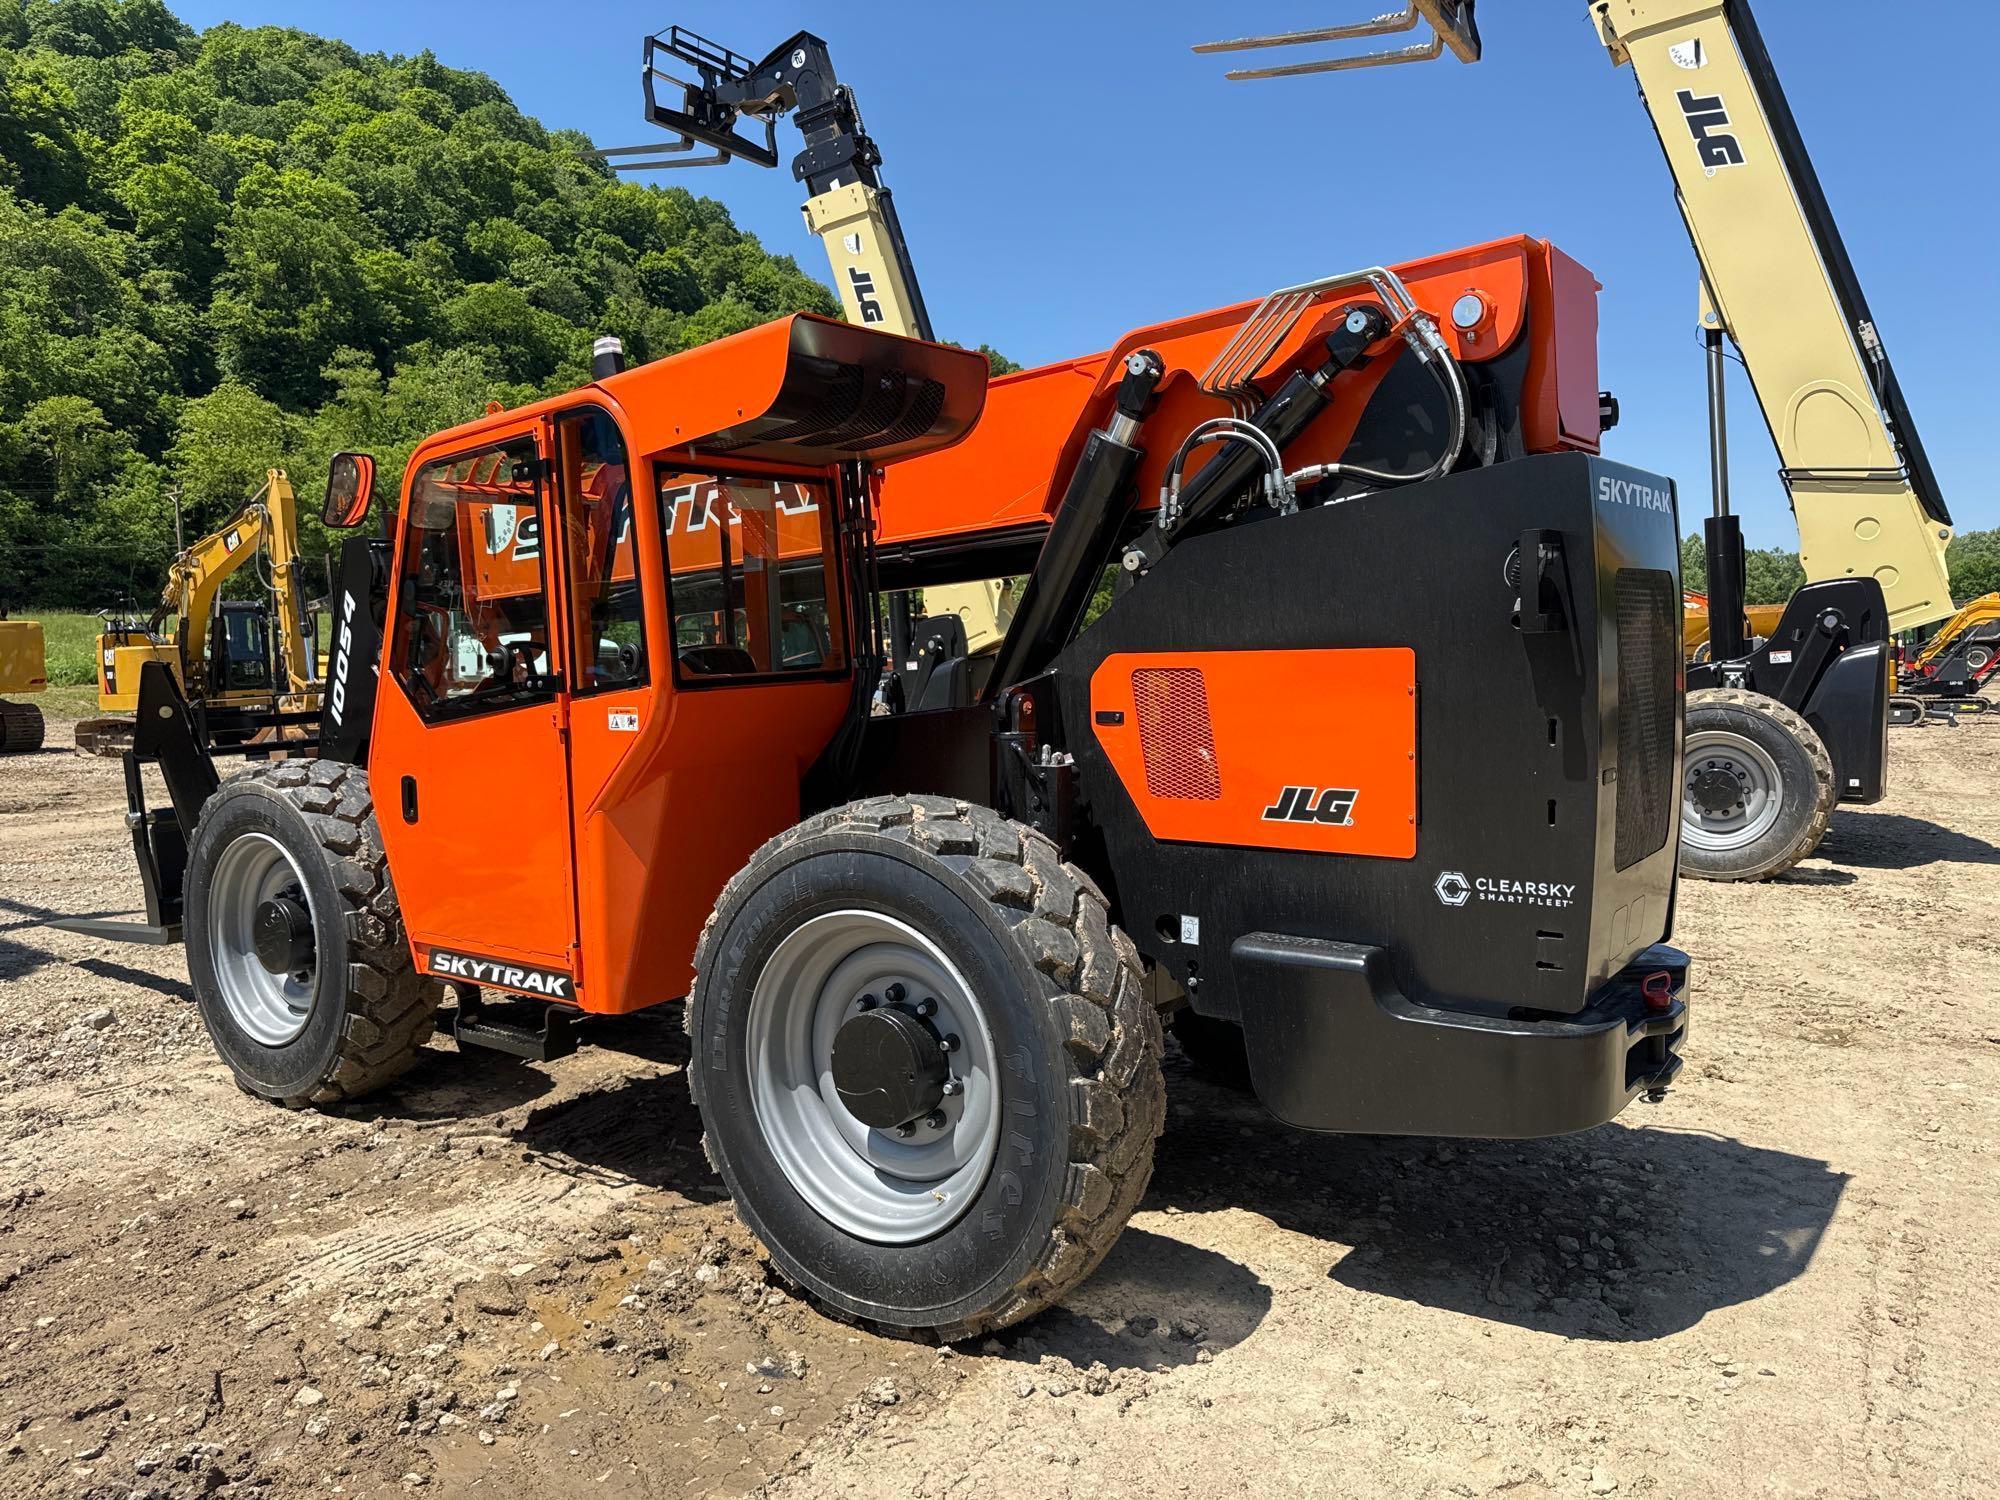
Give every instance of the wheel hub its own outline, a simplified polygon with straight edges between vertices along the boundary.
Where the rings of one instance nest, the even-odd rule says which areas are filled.
[[[876,1005],[848,1019],[835,1035],[831,1059],[833,1081],[841,1103],[858,1119],[877,1130],[906,1126],[934,1112],[942,1102],[949,1077],[947,1054],[939,1034],[917,1017],[901,1007]]]
[[[1689,785],[1690,795],[1704,816],[1718,818],[1734,816],[1743,810],[1744,787],[1737,774],[1729,766],[1710,763],[1696,772]]]
[[[313,967],[314,939],[311,916],[303,903],[289,894],[282,894],[260,903],[253,920],[253,945],[259,961],[268,972],[275,975],[295,974]]]

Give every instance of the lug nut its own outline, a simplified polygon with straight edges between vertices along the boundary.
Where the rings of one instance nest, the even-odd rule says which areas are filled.
[[[899,1138],[907,1139],[915,1135],[915,1127],[913,1123],[907,1122],[896,1127],[896,1133]]]
[[[944,1097],[956,1097],[964,1092],[964,1082],[956,1077],[949,1077],[941,1086],[941,1092]]]
[[[864,1012],[874,1009],[878,1003],[876,996],[871,993],[861,995],[857,1003],[858,1009]]]
[[[936,999],[928,997],[919,1001],[915,1008],[918,1015],[927,1018],[936,1014],[938,1010],[938,1003]]]
[[[901,1004],[907,992],[901,982],[889,984],[885,992],[887,1003],[894,1005]]]
[[[960,1037],[954,1033],[950,1033],[941,1038],[941,1049],[948,1053],[958,1051],[962,1044]]]
[[[944,1128],[947,1122],[946,1115],[940,1110],[933,1110],[924,1120],[924,1125],[931,1130],[940,1130]]]

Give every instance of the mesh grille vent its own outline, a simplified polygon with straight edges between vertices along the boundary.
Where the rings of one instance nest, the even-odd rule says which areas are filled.
[[[1148,792],[1163,799],[1215,801],[1222,795],[1204,674],[1195,668],[1144,668],[1133,671],[1132,680]]]
[[[1682,626],[1677,607],[1679,596],[1673,576],[1665,571],[1624,569],[1616,577],[1619,706],[1615,852],[1615,867],[1621,871],[1659,851],[1670,837],[1672,806],[1680,791],[1679,769],[1674,763],[1675,732],[1680,709],[1678,688]]]

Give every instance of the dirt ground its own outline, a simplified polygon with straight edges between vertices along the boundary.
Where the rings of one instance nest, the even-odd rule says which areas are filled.
[[[1820,859],[1765,888],[1684,887],[1678,940],[1696,956],[1697,1012],[1683,1087],[1586,1136],[1528,1145],[1305,1137],[1273,1127],[1248,1100],[1202,1085],[1170,1059],[1171,1114],[1150,1196],[1117,1250],[1067,1306],[977,1347],[946,1352],[864,1336],[821,1318],[774,1285],[700,1153],[674,1015],[599,1028],[594,1048],[548,1066],[434,1047],[399,1088],[338,1116],[283,1112],[239,1093],[205,1041],[179,951],[114,946],[47,932],[50,915],[128,912],[137,899],[116,766],[57,751],[0,766],[0,1494],[121,1497],[361,1495],[854,1496],[1359,1495],[1992,1495],[2000,1469],[1992,1399],[2000,1258],[2000,724],[1894,731],[1896,792],[1878,809],[1840,813]]]

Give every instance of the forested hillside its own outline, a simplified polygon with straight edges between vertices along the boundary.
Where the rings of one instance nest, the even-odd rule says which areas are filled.
[[[787,255],[771,256],[715,202],[678,189],[616,181],[578,132],[550,131],[520,113],[493,79],[445,67],[429,54],[394,59],[292,29],[221,26],[197,36],[159,0],[0,0],[0,604],[91,609],[153,596],[173,547],[175,494],[196,537],[254,492],[271,464],[287,466],[309,506],[317,503],[329,454],[351,446],[381,457],[387,495],[413,443],[433,429],[584,379],[592,338],[614,332],[637,360],[668,354],[799,308],[836,312],[830,292]],[[1952,549],[1954,584],[1962,597],[2000,587],[2000,532],[1964,536]],[[1752,557],[1752,600],[1782,600],[1800,579],[1795,555],[1774,550]],[[1699,546],[1689,556],[1691,584],[1700,586]]]
[[[292,29],[219,27],[197,36],[156,0],[0,0],[0,602],[96,607],[155,592],[173,537],[171,488],[178,485],[191,537],[236,507],[279,462],[316,503],[330,453],[347,446],[376,452],[390,475],[426,431],[586,378],[591,339],[617,333],[637,360],[677,351],[796,309],[838,311],[826,287],[734,226],[723,206],[685,191],[616,181],[579,133],[545,130],[488,77],[445,67],[429,54],[394,59]]]

